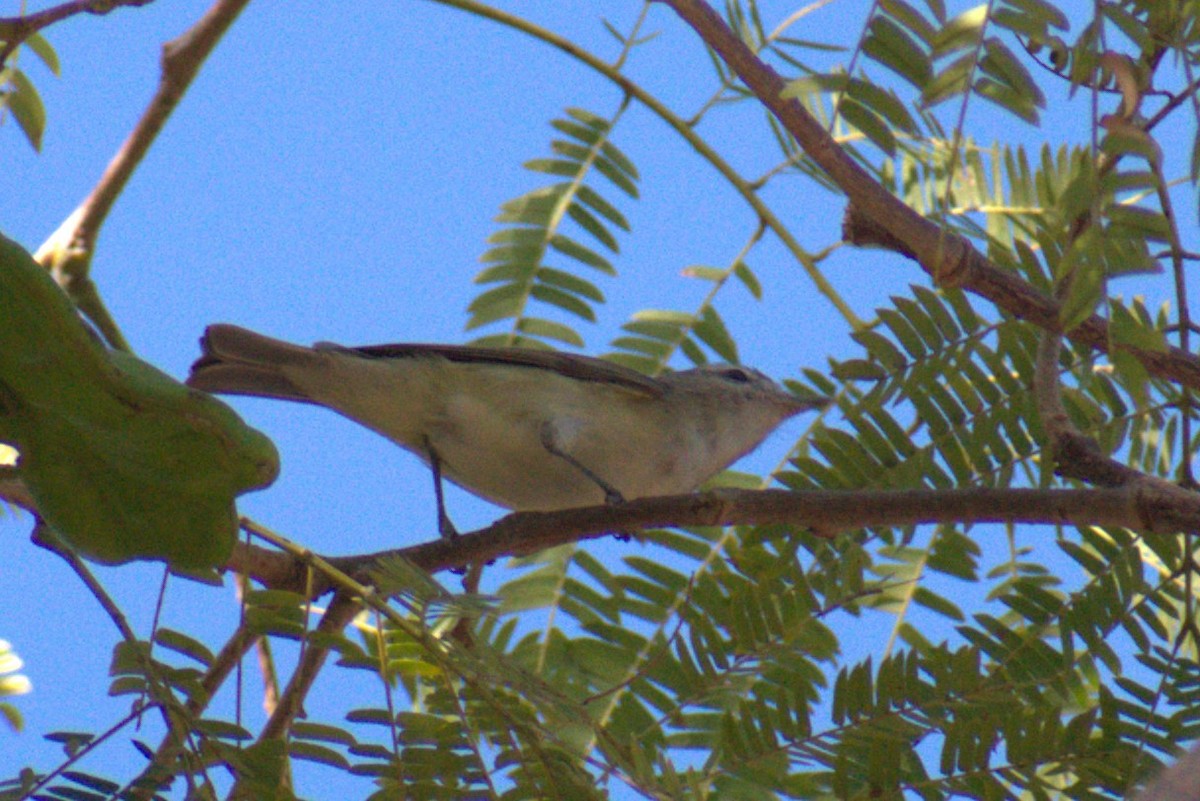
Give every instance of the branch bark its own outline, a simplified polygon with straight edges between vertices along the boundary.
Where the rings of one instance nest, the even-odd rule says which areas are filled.
[[[810,529],[816,536],[831,537],[840,531],[877,526],[899,526],[936,523],[970,524],[988,522],[1041,523],[1122,527],[1144,532],[1200,531],[1200,496],[1162,480],[1139,475],[1140,480],[1112,488],[1067,490],[991,489],[864,491],[715,490],[707,493],[638,499],[619,506],[595,506],[551,512],[513,512],[490,526],[449,540],[441,539],[379,553],[326,558],[330,564],[360,582],[370,585],[372,566],[380,559],[399,556],[432,573],[475,562],[525,554],[567,543],[600,537],[618,531],[633,531],[662,526],[709,526],[781,524]],[[239,543],[227,567],[249,575],[269,587],[322,594],[334,586],[323,576],[308,579],[306,563],[287,554]]]
[[[888,192],[846,154],[813,116],[797,101],[779,97],[787,83],[735,35],[716,11],[702,0],[658,0],[671,7],[735,73],[847,196],[850,204],[847,240],[854,244],[886,244],[917,261],[939,286],[960,287],[985,299],[1011,314],[1046,329],[1058,329],[1059,304],[1014,274],[1000,268],[977,251],[967,240],[942,228]],[[1200,359],[1177,348],[1155,351],[1122,344],[1116,346],[1136,357],[1151,374],[1200,390]],[[1077,343],[1107,354],[1112,346],[1106,321],[1093,315],[1065,335]],[[870,220],[862,230],[869,233],[857,236],[858,220]]]

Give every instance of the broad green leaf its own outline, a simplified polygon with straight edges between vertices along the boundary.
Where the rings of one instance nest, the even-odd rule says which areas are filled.
[[[1042,0],[1005,0],[1007,5],[1019,10],[1022,15],[1036,20],[1041,24],[1064,31],[1068,29],[1069,24],[1067,16],[1056,6]]]
[[[567,184],[558,184],[533,190],[519,197],[502,204],[500,213],[495,221],[524,224],[542,227],[548,224],[562,197]]]
[[[188,388],[131,355],[105,349],[81,321],[65,295],[44,270],[17,244],[0,236],[0,364],[0,438],[20,450],[19,470],[45,522],[68,543],[95,560],[117,563],[141,558],[162,559],[181,569],[217,566],[226,562],[237,534],[236,495],[271,484],[279,470],[278,455],[268,438],[243,424],[229,407],[209,395]]]
[[[857,380],[880,380],[888,377],[889,373],[880,363],[861,359],[850,359],[836,362],[833,366],[832,371],[833,375],[842,381],[849,382]]]
[[[633,321],[637,323],[646,322],[668,323],[674,325],[690,326],[696,322],[695,316],[689,313],[670,310],[647,309],[636,312],[633,316]]]
[[[344,755],[327,747],[313,743],[292,739],[288,744],[288,752],[292,757],[331,766],[343,770],[350,770],[351,764]]]
[[[526,288],[519,284],[507,283],[489,290],[478,297],[467,307],[472,318],[467,325],[467,330],[501,319],[512,317],[519,314],[524,304],[527,292]]]
[[[725,269],[714,267],[709,267],[697,265],[693,265],[685,268],[682,272],[684,276],[697,278],[714,283],[719,283],[728,277],[729,273]]]
[[[559,159],[540,158],[527,161],[523,164],[524,168],[533,172],[566,177],[573,177],[579,174],[581,165],[577,162]]]
[[[545,246],[541,244],[504,244],[486,250],[480,257],[480,261],[485,264],[510,264],[527,268],[535,268],[545,253]]]

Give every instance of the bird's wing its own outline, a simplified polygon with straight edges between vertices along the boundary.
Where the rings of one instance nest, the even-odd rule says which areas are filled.
[[[549,370],[571,379],[608,383],[651,396],[661,396],[664,391],[663,385],[655,379],[629,368],[596,358],[547,350],[543,351],[525,348],[496,348],[434,344],[398,344],[367,346],[349,348],[325,342],[315,344],[317,350],[337,350],[368,358],[410,358],[424,356],[436,356],[458,363],[499,364]]]

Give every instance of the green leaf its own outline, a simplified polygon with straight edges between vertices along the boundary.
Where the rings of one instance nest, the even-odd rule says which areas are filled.
[[[1017,92],[1013,88],[987,78],[981,78],[975,82],[974,89],[975,93],[1032,125],[1039,124],[1039,114],[1035,103],[1029,98]]]
[[[0,441],[11,443],[21,452],[19,471],[46,523],[81,553],[99,561],[115,563],[138,559],[161,559],[184,569],[218,566],[227,561],[238,531],[234,499],[238,494],[270,484],[279,472],[278,455],[268,438],[246,426],[229,407],[209,395],[192,390],[127,353],[106,350],[86,328],[60,288],[32,258],[14,242],[0,236],[0,332]]]
[[[927,107],[932,107],[948,99],[965,93],[969,85],[970,76],[976,62],[972,53],[959,58],[944,68],[927,83],[922,90],[921,103]]]
[[[610,250],[614,252],[619,252],[619,246],[616,240],[600,221],[580,203],[572,202],[567,209],[568,214],[573,220]]]
[[[938,28],[927,20],[922,13],[903,0],[880,0],[880,8],[893,18],[896,24],[903,26],[905,33],[909,33],[921,42],[927,45],[931,44],[937,33]]]
[[[577,194],[581,201],[622,230],[628,231],[630,227],[625,217],[613,206],[595,191],[585,185],[578,186]]]
[[[577,162],[559,159],[540,158],[527,161],[523,164],[524,168],[534,172],[565,177],[574,177],[579,174],[581,165]]]
[[[497,222],[524,224],[543,228],[549,224],[552,214],[556,211],[568,184],[558,184],[533,190],[512,200],[507,201],[501,205],[501,212],[496,218]]]
[[[8,725],[13,731],[18,732],[23,729],[24,721],[22,716],[15,706],[9,703],[0,703],[0,714],[5,720]]]
[[[1068,332],[1088,318],[1094,311],[1102,296],[1105,275],[1096,252],[1100,244],[1099,239],[1101,235],[1097,228],[1093,226],[1072,242],[1065,259],[1057,269],[1065,276],[1070,276],[1068,289],[1059,312],[1059,319],[1064,331]]]
[[[862,330],[852,334],[852,338],[866,349],[870,355],[885,367],[893,371],[903,369],[907,364],[907,359],[899,349],[889,340],[877,331],[869,330]]]
[[[61,72],[60,62],[52,45],[39,33],[35,33],[23,42],[45,65],[55,76],[60,76]]]
[[[201,642],[185,634],[166,628],[159,628],[155,633],[155,642],[171,650],[191,658],[205,667],[210,666],[215,657],[213,653]]]
[[[548,320],[531,317],[524,317],[518,322],[517,330],[527,335],[545,339],[556,340],[575,347],[584,347],[584,341],[574,330],[563,324]]]
[[[616,270],[609,261],[592,250],[575,241],[561,234],[556,234],[550,242],[551,247],[557,251],[586,265],[594,268],[609,275],[616,276]]]
[[[918,134],[918,127],[904,104],[899,101],[894,94],[870,82],[854,79],[849,84],[848,90],[849,96],[883,119],[896,129],[912,135]]]
[[[903,30],[886,17],[877,14],[871,21],[868,36],[863,46],[863,53],[878,63],[887,68],[919,90],[924,89],[932,74],[932,68],[926,51]]]
[[[707,345],[725,361],[732,364],[738,363],[737,347],[720,316],[712,306],[705,306],[701,319],[693,328],[695,335]]]
[[[657,361],[666,357],[675,346],[675,342],[666,342],[660,339],[637,337],[618,337],[611,343],[613,347],[635,352],[642,353],[651,357]]]
[[[480,256],[480,261],[486,264],[500,263],[523,267],[531,271],[536,268],[545,252],[545,246],[541,244],[505,244],[488,249]]]
[[[761,300],[763,296],[762,287],[756,275],[744,261],[738,261],[734,268],[734,274],[743,284],[756,300]]]
[[[486,292],[474,299],[468,307],[468,311],[472,316],[467,326],[468,330],[500,319],[513,317],[519,314],[524,304],[527,293],[526,288],[518,284],[504,284]]]
[[[868,108],[848,97],[844,97],[839,107],[839,111],[845,120],[883,151],[890,156],[894,156],[896,149],[896,140],[894,134],[882,120]]]
[[[288,742],[288,753],[293,757],[330,766],[343,770],[350,770],[351,764],[344,755],[327,747],[312,743],[294,739]]]
[[[530,292],[531,296],[590,322],[595,322],[595,314],[591,307],[580,300],[575,296],[546,285],[534,286]]]
[[[1120,226],[1129,230],[1137,237],[1153,241],[1169,243],[1171,235],[1170,224],[1165,215],[1158,211],[1126,204],[1115,204],[1107,207],[1107,215],[1114,226]]]
[[[39,94],[34,86],[20,69],[13,68],[4,70],[11,89],[0,96],[11,112],[30,144],[36,151],[40,151],[46,120],[45,110]]]
[[[681,272],[684,276],[697,278],[714,283],[719,283],[727,278],[729,274],[727,271],[721,268],[696,265],[690,265]]]
[[[601,151],[603,155],[595,160],[594,165],[597,171],[628,196],[635,199],[640,196],[636,183],[624,169],[619,166],[610,158],[603,157],[616,150],[607,141],[602,147]],[[636,170],[633,170],[633,176],[636,177]],[[621,159],[628,162],[622,154]]]
[[[595,285],[575,275],[551,268],[543,268],[537,272],[537,278],[540,283],[562,289],[572,294],[600,303],[604,301],[604,295]]]
[[[858,380],[880,380],[888,377],[889,373],[880,363],[861,359],[851,359],[836,362],[832,369],[833,374],[838,380],[848,382]]]
[[[973,48],[979,40],[988,19],[989,4],[980,4],[960,14],[940,27],[934,39],[934,57],[939,58],[965,48]]]
[[[291,734],[293,738],[335,743],[348,746],[353,745],[356,741],[354,737],[350,732],[338,727],[306,720],[300,720],[293,723],[291,729]]]

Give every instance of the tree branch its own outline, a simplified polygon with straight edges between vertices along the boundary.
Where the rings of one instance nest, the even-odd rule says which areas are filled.
[[[196,717],[200,715],[248,650],[260,639],[260,635],[251,631],[247,626],[241,625],[220,650],[200,680],[200,686],[204,692],[194,694],[186,701],[185,708],[191,716]],[[178,773],[170,766],[184,751],[184,744],[175,733],[168,731],[162,739],[151,760],[138,778],[131,782],[130,797],[134,799],[150,799]]]
[[[328,655],[329,646],[306,640],[299,662],[275,709],[260,733],[259,741],[285,736],[296,716],[301,713],[303,703]],[[337,634],[351,622],[361,607],[359,602],[345,594],[338,593],[326,610],[317,628],[318,632],[327,635]],[[244,789],[235,784],[228,797],[232,799],[245,798]]]
[[[1048,329],[1058,328],[1058,303],[1013,273],[1002,269],[983,256],[964,238],[943,229],[888,192],[842,150],[819,122],[796,100],[780,98],[786,82],[735,35],[717,13],[702,0],[658,0],[671,7],[738,76],[850,199],[850,221],[870,220],[862,232],[857,224],[849,225],[846,239],[853,244],[885,244],[917,261],[939,286],[962,287],[1016,316]],[[1200,359],[1175,347],[1158,352],[1119,343],[1118,347],[1136,357],[1150,373],[1200,390]],[[1094,315],[1066,334],[1072,341],[1106,354],[1112,345],[1106,321]]]
[[[0,65],[3,65],[18,47],[32,36],[45,28],[62,20],[83,13],[104,16],[119,6],[146,6],[154,0],[74,0],[35,13],[13,17],[0,18],[0,41],[3,45],[0,49]]]
[[[99,231],[112,207],[208,56],[249,0],[218,0],[199,21],[182,35],[163,46],[161,76],[157,91],[133,130],[121,146],[90,194],[65,220],[37,251],[35,257],[52,275],[79,307],[95,324],[110,345],[123,350],[131,349],[102,302],[90,275],[90,265]]]
[[[816,536],[831,537],[840,531],[869,527],[945,523],[973,524],[987,522],[1044,523],[1122,527],[1145,532],[1200,531],[1200,496],[1162,480],[1137,474],[1140,480],[1105,489],[1051,490],[977,488],[950,490],[852,491],[720,490],[697,494],[638,499],[618,506],[597,506],[550,512],[513,512],[490,526],[449,540],[441,539],[379,553],[327,558],[327,563],[364,584],[370,584],[372,567],[379,559],[400,556],[430,573],[474,562],[525,554],[571,542],[600,537],[616,531],[632,531],[661,526],[789,525],[810,529]],[[239,543],[227,567],[255,578],[267,586],[323,594],[334,585],[319,573],[309,588],[306,562],[289,554]]]

